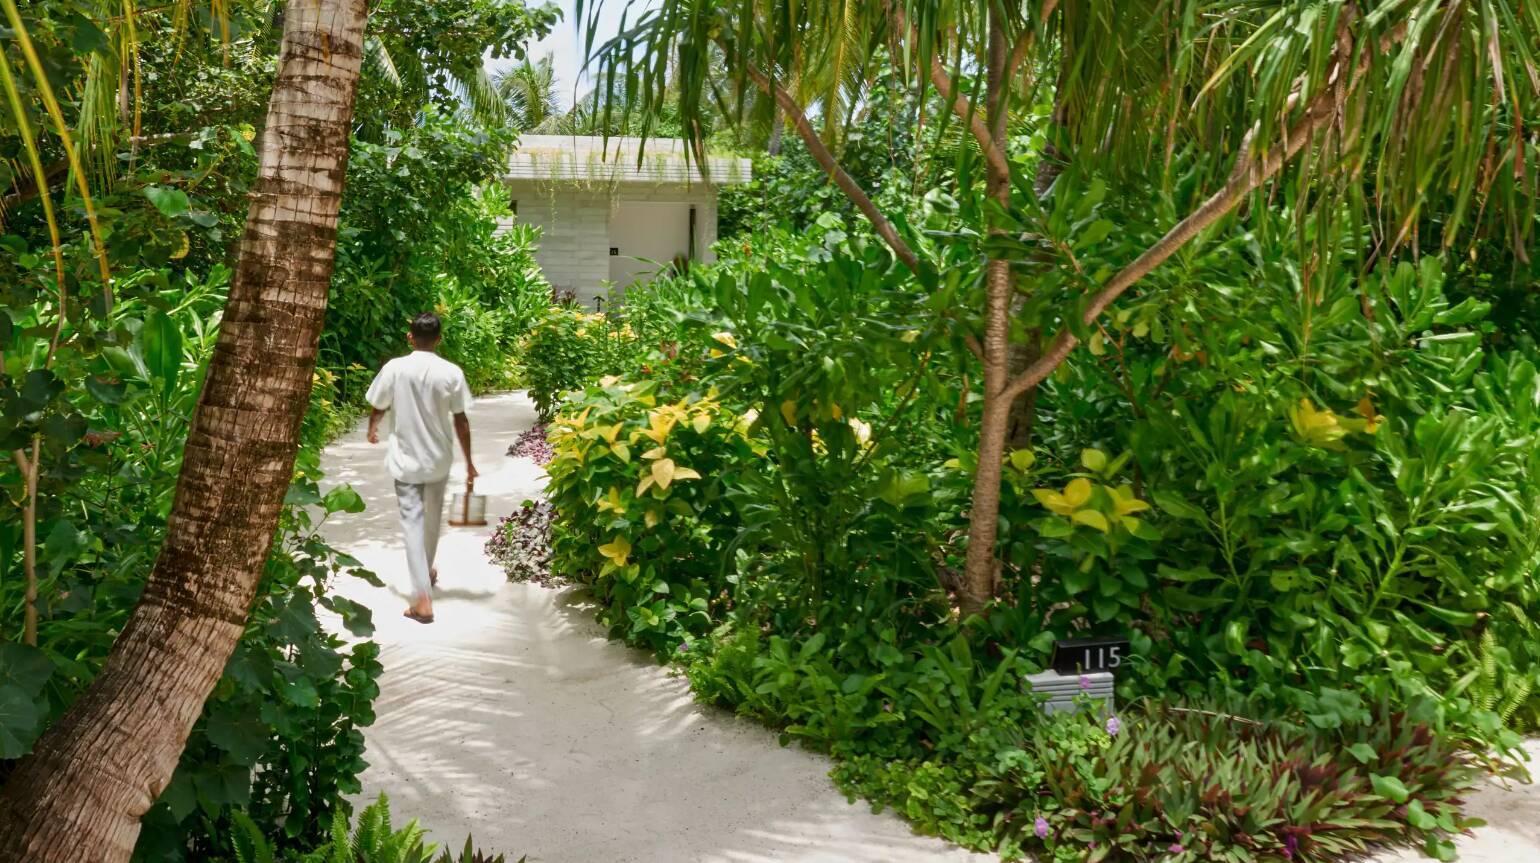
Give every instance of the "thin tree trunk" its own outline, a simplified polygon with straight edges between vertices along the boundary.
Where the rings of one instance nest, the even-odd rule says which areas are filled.
[[[769,156],[778,156],[781,152],[785,126],[784,116],[777,104],[773,109],[773,116],[766,151]]]
[[[0,794],[0,860],[32,863],[118,863],[129,859],[139,832],[139,820],[167,785],[204,700],[215,685],[240,635],[271,544],[297,450],[299,429],[308,398],[333,264],[336,230],[367,12],[367,0],[308,0],[287,6],[283,43],[240,259],[202,395],[190,430],[165,543],[135,611],[92,687],[49,729]]]
[[[25,582],[24,595],[24,622],[22,643],[34,647],[37,643],[37,601],[38,583],[36,567],[36,535],[38,475],[40,468],[40,441],[33,439],[30,458],[22,448],[13,452],[14,459],[23,476],[25,495],[25,503],[23,507],[23,565]]]
[[[983,611],[995,592],[999,564],[995,552],[997,538],[1001,476],[1016,394],[1006,392],[1011,379],[1011,346],[1009,336],[1015,290],[1010,262],[1005,259],[990,259],[985,264],[986,314],[983,348],[984,401],[977,466],[970,512],[969,537],[959,606],[964,617]],[[1010,74],[1007,44],[998,7],[991,3],[986,79],[986,103],[991,123],[989,139],[997,150],[1006,126],[1004,114],[1008,109]],[[1010,204],[1011,184],[1006,159],[986,160],[986,195],[1008,212]],[[1004,234],[1003,229],[991,225],[990,235]]]

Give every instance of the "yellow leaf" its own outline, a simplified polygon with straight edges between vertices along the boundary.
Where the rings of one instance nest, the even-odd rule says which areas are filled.
[[[1106,454],[1098,449],[1091,448],[1089,449],[1084,449],[1081,454],[1081,463],[1087,469],[1100,474],[1106,467],[1108,463],[1108,459]]]
[[[597,428],[598,433],[608,442],[613,444],[622,428],[622,425],[618,423],[610,426]]]
[[[1132,513],[1150,509],[1149,503],[1135,498],[1131,485],[1126,484],[1116,488],[1107,488],[1113,500],[1115,515],[1124,516]]]
[[[1091,354],[1095,356],[1103,356],[1106,352],[1105,339],[1101,331],[1099,330],[1092,334],[1088,344],[1088,348]]]
[[[631,548],[629,540],[623,536],[616,536],[611,543],[599,546],[598,551],[617,566],[624,566],[628,559]]]
[[[642,459],[652,460],[664,457],[666,454],[666,449],[663,447],[656,447],[647,451],[642,454]]]
[[[653,410],[649,414],[649,428],[644,430],[644,434],[660,445],[664,443],[677,421],[677,413],[673,408],[666,407]]]
[[[1071,515],[1077,507],[1067,501],[1064,495],[1050,489],[1033,489],[1032,493],[1041,505],[1053,512],[1063,515]]]
[[[1071,506],[1077,508],[1088,502],[1092,493],[1092,486],[1088,479],[1082,477],[1072,480],[1065,488],[1063,494],[1065,501]]]
[[[792,400],[786,400],[781,403],[780,408],[780,412],[787,425],[795,427],[797,424],[797,406]]]
[[[723,331],[712,334],[712,339],[732,349],[737,349],[737,344],[735,339],[731,332]]]
[[[700,479],[701,475],[692,468],[676,466],[673,473],[674,480],[681,480]]]
[[[1106,534],[1111,528],[1106,518],[1101,512],[1092,509],[1076,510],[1071,516],[1073,521],[1090,526]]]
[[[630,459],[630,450],[627,444],[617,442],[611,446],[611,451],[618,459],[624,463],[629,463]]]
[[[697,434],[703,433],[709,428],[711,421],[711,417],[705,413],[698,413],[692,419],[691,426]]]
[[[1305,444],[1327,449],[1342,449],[1341,439],[1347,434],[1348,429],[1343,426],[1339,417],[1330,410],[1317,410],[1309,399],[1301,399],[1297,407],[1290,410],[1290,418],[1296,437]]]
[[[609,511],[613,511],[619,514],[624,514],[625,510],[625,506],[620,497],[620,493],[618,488],[612,486],[607,496],[599,499],[597,505],[599,512]]]
[[[661,521],[661,511],[655,508],[649,508],[644,515],[644,519],[645,525],[649,528],[655,527]]]
[[[831,403],[830,408],[832,419],[839,420],[843,419],[843,415],[842,410],[837,403]]]
[[[871,434],[871,427],[866,423],[859,419],[853,417],[847,421],[852,430],[858,442],[864,445],[870,442]]]
[[[662,458],[653,462],[651,470],[651,478],[661,489],[667,489],[675,477],[675,464],[672,459]]]
[[[1023,449],[1018,449],[1011,452],[1009,456],[1009,461],[1017,470],[1025,472],[1030,469],[1035,462],[1035,455],[1031,450]]]
[[[635,494],[639,498],[653,485],[654,481],[650,474],[646,474],[641,479],[638,484]]]

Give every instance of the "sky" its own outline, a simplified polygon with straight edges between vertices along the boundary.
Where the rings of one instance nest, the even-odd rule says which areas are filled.
[[[534,61],[547,54],[552,56],[557,85],[562,107],[570,107],[574,100],[574,93],[580,96],[589,89],[588,82],[579,78],[583,62],[578,22],[575,13],[576,0],[553,0],[562,11],[562,18],[547,37],[529,48],[529,58]],[[628,4],[632,5],[630,17],[634,20],[638,12],[654,6],[657,0],[602,0],[600,27],[595,40],[595,46],[614,35],[618,28],[620,19]],[[488,68],[494,73],[517,63],[511,59],[488,59]],[[525,0],[533,7],[542,0]]]

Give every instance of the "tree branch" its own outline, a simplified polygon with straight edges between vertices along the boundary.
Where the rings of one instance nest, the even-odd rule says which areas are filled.
[[[1248,149],[1242,150],[1226,184],[1133,261],[1110,279],[1092,298],[1080,317],[1082,324],[1088,326],[1126,290],[1165,261],[1179,249],[1236,207],[1244,197],[1273,175],[1311,140],[1317,130],[1335,116],[1373,59],[1373,51],[1366,50],[1361,53],[1350,77],[1343,73],[1348,56],[1339,49],[1339,57],[1332,77],[1306,106],[1303,115],[1267,152],[1261,163],[1254,160]],[[1042,382],[1059,366],[1080,341],[1067,325],[1058,332],[1040,358],[1006,388],[1005,397],[1013,398]],[[1380,41],[1379,48],[1381,53],[1405,36],[1404,26]],[[1249,132],[1244,140],[1249,145],[1251,136]]]
[[[0,199],[0,215],[7,212],[39,195],[40,189],[35,176],[33,182],[26,186],[16,185],[13,192]],[[69,164],[68,160],[62,159],[46,167],[44,174],[46,184],[50,189],[59,180],[67,175]]]
[[[751,66],[745,66],[747,73],[760,89],[773,98],[793,124],[813,157],[841,190],[872,224],[874,229],[907,268],[918,275],[922,271],[919,257],[899,235],[893,225],[838,162],[814,130],[801,106],[785,89],[775,84],[762,72]]]
[[[984,117],[976,111],[967,96],[957,87],[938,56],[932,54],[929,72],[929,78],[943,98],[947,100],[953,113],[967,124],[972,135],[978,143],[991,169],[1005,176],[1009,176],[1009,166],[1003,147],[991,133]],[[887,0],[885,5],[894,29],[904,34],[918,44],[922,41],[917,28],[911,26],[904,11],[895,0]]]

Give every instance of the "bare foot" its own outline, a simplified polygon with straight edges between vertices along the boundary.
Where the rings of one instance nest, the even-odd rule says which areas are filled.
[[[430,585],[436,588],[438,581],[438,572],[436,568],[432,568],[430,571]]]

